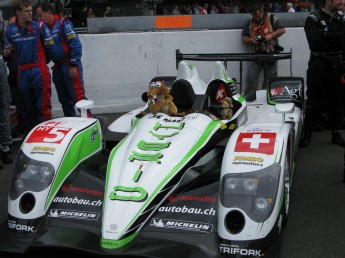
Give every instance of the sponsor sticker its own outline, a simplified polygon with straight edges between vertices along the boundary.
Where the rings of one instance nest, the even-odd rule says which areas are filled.
[[[153,218],[150,223],[150,226],[153,227],[163,228],[180,230],[195,231],[193,232],[211,233],[212,231],[213,225],[208,223],[197,222],[191,221],[173,220],[169,219]]]
[[[248,132],[268,132],[272,130],[269,129],[255,128],[251,128],[246,131]]]
[[[56,150],[56,148],[47,146],[34,146],[31,151],[30,154],[40,154],[53,155]]]
[[[60,144],[65,137],[71,129],[72,128],[61,128],[47,125],[43,125],[38,127],[33,131],[29,137],[26,142],[29,143],[51,143]]]
[[[102,201],[101,200],[93,201],[76,197],[72,198],[73,197],[55,197],[53,200],[54,203],[62,203],[73,204],[89,206],[94,206],[99,207],[102,205]]]
[[[302,89],[302,85],[300,81],[288,81],[284,82],[276,82],[271,85],[271,88],[269,92],[271,101],[275,101],[281,103],[288,103],[292,101],[296,103],[300,103],[301,102],[302,94],[303,94]]]
[[[219,252],[222,254],[228,254],[245,256],[254,257],[258,257],[263,256],[262,254],[262,250],[258,250],[252,249],[241,248],[237,245],[232,245],[220,243],[219,246]]]
[[[276,137],[276,133],[274,132],[243,132],[239,134],[234,151],[237,152],[247,152],[260,153],[264,154],[271,155],[274,153],[274,148]]]
[[[214,197],[206,196],[200,196],[182,195],[178,195],[174,194],[169,196],[168,199],[170,202],[183,201],[201,202],[210,202],[214,203],[218,200]]]
[[[98,212],[80,211],[76,210],[69,210],[55,209],[51,209],[49,212],[48,217],[57,218],[72,219],[91,220],[98,220],[98,219],[100,215]]]
[[[195,120],[199,117],[198,116],[197,114],[190,114],[186,115],[186,116],[181,119],[185,121]]]
[[[74,186],[70,184],[65,184],[61,186],[61,191],[65,193],[66,192],[75,192],[80,193],[93,195],[98,196],[103,196],[103,192],[101,192],[97,190],[90,189],[79,187]]]
[[[99,133],[97,129],[93,128],[92,131],[91,136],[91,140],[90,138],[91,142],[92,143],[95,141],[96,137]]]
[[[105,230],[106,233],[111,234],[115,237],[119,235],[119,232],[117,232],[118,226],[118,225],[113,223],[113,225],[112,223],[109,227],[109,229]]]
[[[260,157],[248,156],[235,156],[233,162],[233,164],[238,165],[250,165],[259,166],[263,166],[264,159]]]
[[[199,208],[188,207],[184,205],[183,207],[173,206],[169,206],[167,207],[163,206],[159,208],[159,211],[162,212],[173,213],[190,214],[201,215],[214,216],[216,215],[216,211],[213,207],[205,209]]]
[[[22,232],[29,233],[27,234],[34,233],[35,231],[35,230],[34,226],[25,225],[19,224],[15,221],[13,220],[8,220],[8,225],[9,229],[10,229]]]

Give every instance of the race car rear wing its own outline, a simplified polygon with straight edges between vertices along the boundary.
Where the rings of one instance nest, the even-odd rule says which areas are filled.
[[[243,61],[256,61],[275,60],[290,59],[290,73],[292,77],[292,66],[291,59],[292,53],[290,48],[290,52],[264,53],[208,53],[210,54],[193,53],[183,54],[178,48],[176,51],[176,69],[178,66],[179,62],[183,60],[206,61],[222,61],[226,69],[227,65],[227,62],[239,61],[240,63],[239,74],[240,72],[240,80],[236,83],[239,84],[239,92],[242,93],[242,79],[243,65]]]

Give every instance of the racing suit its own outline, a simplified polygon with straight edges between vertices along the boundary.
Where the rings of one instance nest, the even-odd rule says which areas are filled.
[[[46,63],[51,59],[51,57],[55,50],[54,44],[48,28],[43,22],[39,22],[35,20],[30,21],[25,28],[19,25],[17,21],[8,26],[6,30],[6,47],[11,45],[14,49],[17,58],[18,70],[18,85],[23,97],[30,121],[30,127],[32,128],[43,121],[51,119],[51,80],[49,70]]]
[[[345,47],[344,41],[345,25],[345,17],[343,13],[339,11],[335,12],[332,16],[321,10],[312,13],[307,17],[304,28],[311,53],[308,64],[307,77],[307,100],[305,122],[305,133],[310,134],[325,105],[329,113],[329,128],[334,132],[342,130],[342,119],[344,114],[342,97],[344,89],[344,84],[340,81],[345,72],[342,60]]]
[[[9,57],[5,59],[9,73],[8,74],[8,83],[10,88],[11,102],[15,106],[19,116],[20,126],[25,136],[30,130],[30,121],[28,116],[27,109],[26,109],[23,97],[19,89],[17,78],[18,71],[17,66],[17,59],[14,52]]]
[[[66,18],[59,17],[55,14],[53,21],[49,26],[50,31],[56,46],[56,51],[53,57],[54,66],[52,67],[53,71],[53,79],[64,114],[67,117],[72,117],[76,116],[75,105],[80,100],[86,99],[83,78],[83,69],[81,61],[82,51],[82,45],[71,21]],[[69,75],[69,70],[71,66],[77,68],[77,76],[75,79],[71,79]],[[87,116],[91,116],[90,111]]]

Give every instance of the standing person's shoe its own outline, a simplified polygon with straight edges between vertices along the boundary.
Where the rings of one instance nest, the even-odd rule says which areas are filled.
[[[311,143],[311,130],[305,130],[303,136],[304,137],[300,140],[299,144],[299,147],[305,147]]]
[[[340,132],[341,131],[334,131],[336,132],[332,132],[332,137],[331,142],[340,146],[345,147],[345,141]]]
[[[3,151],[1,151],[2,158],[2,162],[5,164],[9,164],[13,162],[13,159],[12,152],[9,150],[5,152]]]

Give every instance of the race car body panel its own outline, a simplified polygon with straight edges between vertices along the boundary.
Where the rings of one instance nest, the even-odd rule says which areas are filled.
[[[210,82],[206,85],[199,77],[195,67],[183,61],[179,65],[176,78],[171,88],[171,94],[178,109],[186,113],[182,116],[172,116],[162,113],[154,114],[147,112],[147,105],[123,115],[109,126],[104,138],[99,120],[92,118],[57,118],[39,125],[32,130],[24,141],[15,161],[9,195],[8,220],[0,224],[0,230],[5,233],[0,236],[0,251],[24,253],[36,250],[56,248],[120,257],[206,257],[210,258],[231,257],[249,257],[266,255],[277,240],[286,222],[289,208],[289,194],[293,172],[293,164],[302,124],[303,110],[300,98],[295,98],[303,89],[298,78],[283,84],[278,80],[273,81],[274,89],[262,92],[255,102],[249,103],[238,93],[235,81],[229,76],[223,62],[216,61]],[[222,102],[226,98],[232,105],[231,116],[224,116]],[[91,101],[77,106],[86,114],[83,106],[90,108]]]
[[[219,121],[215,121],[205,115],[194,113],[181,118],[172,118],[166,115],[160,113],[155,115],[150,115],[143,117],[133,129],[130,135],[114,149],[110,156],[110,161],[108,167],[108,171],[105,198],[104,214],[103,219],[103,237],[108,244],[110,239],[119,240],[124,236],[134,234],[145,220],[141,218],[141,222],[139,225],[135,222],[141,217],[148,217],[152,212],[157,204],[152,207],[150,204],[156,196],[165,192],[170,192],[174,186],[169,182],[180,172],[184,173],[186,164],[192,160],[195,155],[199,153],[216,131],[221,129]],[[122,221],[117,226],[115,230],[109,230],[116,221]],[[113,210],[121,210],[121,213],[114,214]]]
[[[25,229],[24,221],[32,220],[44,216],[58,190],[71,172],[79,163],[101,150],[102,135],[99,122],[95,119],[77,118],[58,118],[43,123],[35,127],[26,138],[23,143],[22,147],[17,156],[8,201],[8,211],[10,218],[9,224],[11,229],[15,230],[17,233],[30,234],[37,229],[32,224],[29,231]],[[19,225],[17,219],[21,220]]]
[[[291,170],[286,171],[285,168],[291,166],[291,156],[293,152],[295,142],[294,135],[294,130],[291,124],[267,124],[250,124],[239,128],[235,131],[228,144],[224,154],[220,186],[220,192],[218,220],[219,247],[221,253],[234,257],[238,254],[256,256],[262,256],[273,244],[282,230],[283,216],[285,183],[291,184],[285,180],[291,176]]]

